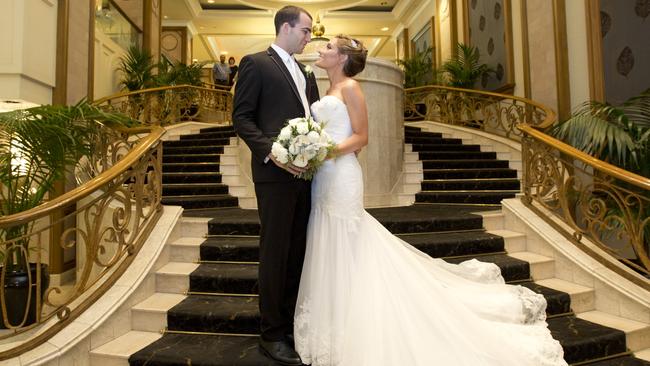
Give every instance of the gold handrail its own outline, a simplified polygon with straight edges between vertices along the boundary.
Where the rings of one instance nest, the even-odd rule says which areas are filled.
[[[545,133],[556,123],[556,114],[547,106],[525,98],[498,93],[441,86],[425,86],[405,90],[405,118],[416,120],[421,119],[477,128],[521,142],[522,146],[523,174],[522,185],[524,203],[575,243],[580,248],[623,276],[650,290],[650,282],[637,275],[620,269],[583,243],[583,237],[587,237],[600,248],[638,272],[650,274],[650,259],[648,255],[650,242],[650,179],[625,170],[589,155]],[[611,238],[602,234],[610,233]],[[632,252],[635,257],[629,259]]]
[[[93,103],[106,111],[123,113],[147,125],[168,125],[190,120],[199,120],[212,123],[224,123],[229,122],[232,111],[232,92],[223,89],[189,85],[178,85],[174,86],[160,87],[120,93],[99,99]]]
[[[522,124],[517,127],[527,134],[536,139],[550,146],[559,151],[595,168],[599,171],[607,175],[626,182],[646,190],[650,190],[650,178],[645,177],[623,169],[604,161],[598,159],[575,148],[540,131],[543,127],[534,127],[526,124]]]
[[[130,168],[144,153],[148,151],[157,143],[164,134],[165,130],[157,125],[150,127],[142,127],[123,130],[129,134],[138,134],[148,132],[147,136],[141,139],[131,152],[113,166],[103,173],[83,185],[78,187],[40,205],[31,209],[14,214],[5,216],[0,216],[0,228],[11,226],[19,225],[48,215],[55,211],[67,206],[74,202],[81,200],[105,185]]]
[[[95,153],[102,156],[97,159],[91,157],[78,166],[98,174],[82,185],[29,210],[0,217],[0,252],[2,259],[0,263],[0,327],[7,329],[0,333],[0,340],[19,335],[41,326],[35,336],[16,341],[13,347],[0,351],[0,361],[15,357],[45,342],[78,316],[104,294],[130,265],[162,213],[162,151],[161,138],[166,131],[158,125],[106,131],[96,136]],[[48,285],[45,265],[41,252],[51,247],[50,238],[51,228],[73,221],[77,223],[59,234],[55,240],[59,241],[62,248],[76,248],[78,260],[75,284],[66,289],[59,285]],[[22,289],[11,289],[4,286],[9,275],[16,275],[8,271],[9,261],[17,253],[25,257],[27,285]],[[9,301],[16,298],[16,292],[28,294],[24,304]],[[134,140],[129,137],[140,134],[147,135]],[[63,213],[53,217],[55,212]],[[56,322],[48,321],[58,317]]]

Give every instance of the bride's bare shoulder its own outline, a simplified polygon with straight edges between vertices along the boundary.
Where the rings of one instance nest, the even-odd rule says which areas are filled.
[[[350,78],[345,81],[341,89],[341,93],[345,101],[352,99],[356,99],[363,98],[363,93],[359,83],[355,79]]]

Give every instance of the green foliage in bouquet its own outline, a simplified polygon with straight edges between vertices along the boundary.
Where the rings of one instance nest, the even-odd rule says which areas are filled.
[[[311,180],[316,172],[334,149],[336,145],[332,141],[330,137],[324,129],[324,124],[317,122],[310,118],[301,117],[289,120],[281,130],[279,136],[275,139],[271,152],[277,161],[285,165],[292,164],[297,167],[308,169],[296,177],[307,180]]]

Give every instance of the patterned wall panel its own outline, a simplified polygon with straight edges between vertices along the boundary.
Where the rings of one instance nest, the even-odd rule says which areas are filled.
[[[477,88],[490,90],[495,89],[507,83],[508,78],[506,74],[507,70],[507,53],[505,37],[505,27],[506,21],[504,13],[504,7],[503,0],[467,0],[467,4],[469,25],[470,45],[478,47],[481,57],[481,62],[487,64],[496,71],[496,73],[484,78],[478,82]]]
[[[633,96],[637,95],[650,87],[650,0],[601,0],[601,29],[606,102],[618,104]]]

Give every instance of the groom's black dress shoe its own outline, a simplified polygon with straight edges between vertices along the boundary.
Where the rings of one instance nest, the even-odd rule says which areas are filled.
[[[289,345],[287,341],[267,341],[261,338],[260,338],[259,342],[262,352],[268,357],[281,364],[286,365],[302,365],[301,359],[295,350]]]
[[[295,343],[293,334],[287,334],[285,337],[288,343],[291,347],[295,349]]]

